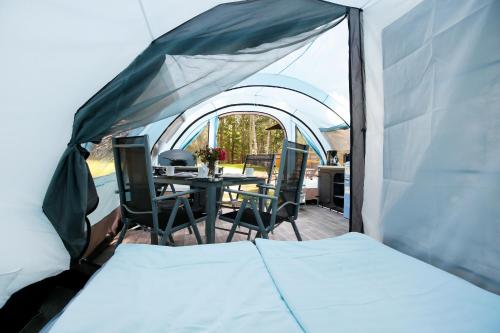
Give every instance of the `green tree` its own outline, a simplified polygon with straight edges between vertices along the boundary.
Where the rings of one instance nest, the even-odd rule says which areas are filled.
[[[218,146],[223,147],[227,152],[227,161],[232,164],[237,163],[243,163],[247,154],[275,153],[279,153],[284,135],[283,130],[267,130],[267,128],[277,124],[276,120],[267,116],[252,114],[231,114],[220,117],[217,136],[218,140]]]

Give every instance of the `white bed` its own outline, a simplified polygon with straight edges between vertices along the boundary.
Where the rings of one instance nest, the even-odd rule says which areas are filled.
[[[278,293],[255,246],[248,241],[228,244],[208,245],[172,248],[148,245],[121,245],[107,264],[92,278],[84,289],[72,301],[55,321],[44,331],[55,332],[135,332],[281,332],[286,333],[301,332],[300,328]]]
[[[285,242],[256,239],[257,248],[249,242],[172,248],[147,245],[121,245],[107,264],[96,274],[53,323],[47,326],[44,332],[267,332],[275,333],[314,332],[410,332],[500,332],[500,296],[485,291],[463,280],[381,244],[361,234],[352,233],[340,237],[315,241]]]
[[[500,332],[500,297],[477,287],[461,279],[411,257],[405,255],[360,234],[352,233],[340,237],[315,241],[295,242],[281,242],[258,239],[256,243],[269,271],[283,298],[298,321],[306,332],[460,332]]]

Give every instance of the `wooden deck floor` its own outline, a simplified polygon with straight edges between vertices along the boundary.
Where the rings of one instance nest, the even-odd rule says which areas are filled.
[[[307,205],[300,209],[297,224],[303,240],[311,240],[328,238],[342,235],[348,232],[348,220],[344,218],[341,214],[331,210],[313,205]],[[297,240],[290,223],[284,223],[275,229],[274,233],[269,235],[269,239],[282,240]],[[126,235],[123,243],[129,243],[150,244],[150,236],[149,232],[141,230],[129,230]],[[196,240],[193,234],[189,234],[188,230],[183,230],[174,234],[175,246],[197,245]],[[102,264],[112,256],[117,237],[108,248],[94,260],[95,263]],[[216,243],[225,243],[228,233],[227,231],[216,229]],[[231,224],[218,220],[216,225],[227,229],[231,228]],[[235,234],[233,241],[239,241],[247,239],[246,235],[239,234]],[[200,222],[199,227],[203,239],[205,241],[204,224]],[[248,231],[244,227],[241,231]],[[255,238],[255,232],[251,235]]]

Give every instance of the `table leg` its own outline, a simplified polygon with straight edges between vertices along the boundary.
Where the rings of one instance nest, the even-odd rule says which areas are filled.
[[[211,185],[207,187],[206,211],[207,215],[205,225],[206,240],[207,244],[215,243],[215,229],[216,213],[217,215],[216,208],[217,204],[216,199],[216,185]]]

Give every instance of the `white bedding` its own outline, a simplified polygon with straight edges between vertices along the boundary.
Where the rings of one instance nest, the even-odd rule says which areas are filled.
[[[295,242],[282,242],[257,239],[257,246],[283,298],[295,317],[306,332],[460,332],[500,332],[500,296],[485,291],[461,279],[418,260],[400,253],[361,234],[352,233],[336,238],[315,241]]]
[[[247,241],[236,243],[173,248],[148,245],[121,245],[107,264],[92,278],[84,289],[71,302],[51,327],[50,332],[186,332],[281,332],[285,333],[302,332],[278,293],[255,246]]]
[[[500,332],[500,296],[485,291],[461,279],[383,245],[363,235],[352,233],[337,238],[300,242],[286,242],[257,239],[257,248],[248,242],[173,248],[148,245],[121,245],[113,257],[89,282],[45,332],[287,332],[410,332]]]

